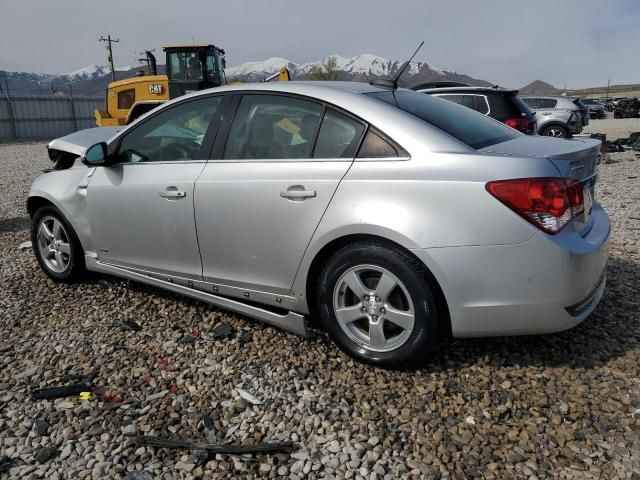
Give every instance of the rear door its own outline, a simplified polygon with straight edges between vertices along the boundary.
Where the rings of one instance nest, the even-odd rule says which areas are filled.
[[[214,158],[210,160],[196,184],[195,197],[195,216],[205,281],[227,286],[283,294],[288,293],[305,250],[340,181],[350,167],[365,128],[359,121],[308,99],[276,94],[256,94],[237,96],[238,107],[226,135],[221,132],[214,148]]]

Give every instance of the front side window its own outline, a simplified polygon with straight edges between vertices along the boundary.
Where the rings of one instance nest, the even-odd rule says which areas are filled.
[[[323,107],[315,102],[279,95],[244,95],[236,113],[226,143],[223,158],[233,160],[244,160],[255,159],[268,160],[291,159],[309,159],[311,155],[321,118]]]
[[[417,117],[435,127],[445,132],[474,149],[479,149],[516,138],[521,135],[512,129],[492,119],[450,102],[417,92],[404,91],[384,91],[367,94],[374,98],[394,106]]]
[[[213,96],[185,102],[166,109],[144,121],[130,132],[125,134],[118,149],[118,162],[131,163],[158,161],[198,160],[201,146],[208,128],[213,119],[217,117],[217,112],[222,102],[223,96]]]
[[[541,104],[541,108],[555,108],[558,102],[554,99],[542,99]]]
[[[364,130],[364,125],[357,121],[330,109],[324,115],[313,155],[314,158],[353,158]]]

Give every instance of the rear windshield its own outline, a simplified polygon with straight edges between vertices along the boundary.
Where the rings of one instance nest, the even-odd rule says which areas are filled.
[[[369,95],[379,100],[397,107],[444,131],[472,148],[477,150],[492,145],[504,142],[519,137],[520,133],[498,122],[461,105],[418,92],[404,91],[385,91],[370,93]]]

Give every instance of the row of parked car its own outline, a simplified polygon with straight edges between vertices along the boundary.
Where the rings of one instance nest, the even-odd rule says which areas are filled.
[[[512,90],[499,87],[477,87],[455,82],[435,82],[413,86],[413,90],[445,99],[466,106],[503,123],[524,133],[563,138],[568,138],[572,135],[580,133],[589,122],[591,108],[579,98],[566,96],[518,96],[518,90]],[[602,118],[604,114],[604,108],[601,116],[598,112],[595,118]]]

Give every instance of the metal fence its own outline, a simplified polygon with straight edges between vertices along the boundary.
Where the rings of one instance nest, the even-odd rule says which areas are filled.
[[[46,96],[14,96],[2,95],[0,99],[0,141],[25,140],[47,140],[59,137],[82,129],[95,127],[94,110],[104,108],[104,97],[68,97]]]

